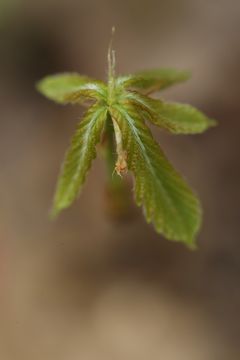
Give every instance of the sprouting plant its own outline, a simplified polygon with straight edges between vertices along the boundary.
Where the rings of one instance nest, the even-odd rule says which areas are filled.
[[[63,209],[69,207],[79,194],[92,162],[96,155],[96,146],[101,140],[103,136],[109,138],[106,147],[113,143],[111,137],[115,137],[116,150],[109,148],[113,159],[116,152],[115,167],[115,172],[122,177],[128,170],[133,174],[135,198],[137,205],[143,207],[144,215],[148,223],[152,222],[157,232],[165,235],[168,239],[182,242],[193,248],[195,244],[195,237],[199,229],[201,221],[201,207],[198,199],[167,159],[158,143],[154,139],[148,126],[147,121],[173,134],[191,134],[200,133],[215,125],[215,121],[206,117],[203,113],[189,105],[168,102],[151,98],[150,95],[189,78],[188,72],[171,69],[160,69],[139,72],[133,75],[121,76],[117,77],[115,73],[115,52],[110,44],[108,54],[108,79],[107,83],[74,73],[65,73],[46,77],[37,84],[38,90],[48,98],[62,104],[73,103],[71,104],[89,105],[72,139],[71,145],[66,155],[56,189],[52,213],[56,215]]]

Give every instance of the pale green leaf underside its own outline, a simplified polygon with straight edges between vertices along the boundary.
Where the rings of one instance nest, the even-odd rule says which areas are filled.
[[[143,93],[148,94],[162,90],[172,85],[188,80],[190,76],[189,72],[185,71],[179,71],[175,69],[156,69],[152,70],[146,71],[141,71],[133,75],[123,76],[118,79],[118,83],[122,85],[123,87],[136,89]]]
[[[175,170],[166,158],[163,152],[159,146],[154,140],[150,131],[144,123],[143,119],[138,116],[135,109],[131,106],[126,106],[114,105],[111,111],[111,115],[117,121],[123,136],[124,147],[127,152],[128,156],[127,160],[129,169],[133,172],[135,179],[135,196],[137,204],[143,206],[145,216],[147,221],[153,223],[157,231],[165,235],[168,239],[172,240],[185,242],[188,246],[194,246],[195,236],[199,229],[201,221],[201,208],[198,200],[185,182]]]
[[[82,76],[75,73],[64,73],[45,77],[37,83],[37,89],[44,95],[48,98],[58,103],[62,104],[79,102],[80,103],[85,100],[94,99],[99,100],[103,98],[106,94],[106,88],[105,84],[99,81],[94,80],[85,76]]]
[[[201,112],[195,108],[191,106],[186,104],[174,103],[168,103],[163,101],[150,98],[144,95],[140,94],[136,92],[130,92],[128,91],[125,97],[130,100],[140,112],[145,111],[146,118],[151,121],[155,125],[165,129],[174,134],[192,134],[201,133],[205,131],[210,127],[216,126],[216,121],[207,117]]]
[[[97,103],[90,107],[79,124],[73,138],[69,149],[67,152],[59,178],[55,195],[52,213],[53,215],[57,215],[61,210],[71,205],[71,204],[78,195],[85,180],[86,175],[91,166],[92,161],[96,156],[96,145],[100,140],[101,133],[104,127],[107,111],[107,109]]]

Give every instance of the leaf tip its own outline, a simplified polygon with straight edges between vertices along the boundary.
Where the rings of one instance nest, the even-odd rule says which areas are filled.
[[[194,241],[194,242],[190,244],[187,245],[187,248],[191,251],[197,251],[199,248],[195,240]]]
[[[39,80],[35,83],[35,88],[38,92],[42,93],[43,91],[43,79]]]
[[[48,216],[51,221],[57,220],[56,219],[58,216],[60,212],[60,209],[59,209],[54,206],[50,209],[49,214]]]
[[[219,124],[218,123],[215,119],[209,119],[209,127],[215,127]]]

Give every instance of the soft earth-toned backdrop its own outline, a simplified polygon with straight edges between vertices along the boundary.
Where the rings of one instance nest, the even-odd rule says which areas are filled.
[[[240,48],[239,43],[240,3],[236,0],[125,1],[69,0],[51,1],[1,0],[0,5],[0,98],[1,106],[0,141],[0,359],[7,360],[185,360],[236,360],[240,358],[240,253],[240,189],[239,157],[240,153],[240,109],[239,94]],[[73,70],[103,79],[106,75],[106,53],[112,25],[117,29],[115,41],[118,71],[126,73],[144,68],[164,66],[190,69],[194,75],[191,81],[166,92],[166,98],[192,103],[219,121],[219,127],[201,136],[185,137],[171,137],[154,129],[155,134],[165,147],[169,157],[200,195],[204,208],[204,223],[199,239],[199,251],[192,253],[179,244],[170,243],[156,234],[144,221],[140,210],[133,208],[128,220],[112,222],[106,212],[105,168],[100,159],[96,160],[80,199],[55,222],[49,222],[48,215],[58,170],[65,150],[82,110],[77,107],[61,107],[47,101],[34,90],[34,83],[44,75],[55,72]]]

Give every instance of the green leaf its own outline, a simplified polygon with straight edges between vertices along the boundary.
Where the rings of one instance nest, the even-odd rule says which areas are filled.
[[[37,89],[44,95],[48,98],[56,102],[61,104],[72,103],[81,103],[86,100],[105,100],[106,94],[106,85],[100,81],[93,80],[85,76],[82,76],[75,73],[65,73],[44,77],[37,85]]]
[[[139,72],[133,75],[125,76],[118,78],[118,84],[126,88],[131,88],[139,90],[143,93],[148,94],[162,90],[172,85],[188,80],[190,76],[189,72],[185,71],[179,71],[175,69],[153,69],[155,70],[143,71]]]
[[[149,120],[155,125],[165,129],[174,134],[192,134],[201,133],[205,131],[211,127],[216,126],[216,120],[210,119],[201,112],[195,108],[189,105],[176,103],[169,103],[147,97],[147,96],[132,91],[128,91],[125,97],[125,99],[128,99],[142,114],[145,110],[145,117]]]
[[[163,102],[160,107],[156,111],[156,116],[152,117],[152,122],[156,125],[161,126],[162,123],[164,128],[175,134],[192,134],[201,133],[205,131],[211,127],[216,126],[216,121],[207,117],[201,112],[195,108],[191,106],[186,104],[172,103],[167,103]]]
[[[96,145],[99,141],[104,126],[107,113],[107,108],[97,103],[91,106],[85,114],[82,120],[79,124],[72,140],[71,145],[66,155],[58,182],[53,206],[52,215],[55,216],[63,209],[68,207],[78,195],[85,180],[86,175],[91,166],[92,161],[96,156]]]
[[[189,246],[194,247],[195,236],[199,229],[201,221],[201,208],[198,200],[185,182],[168,161],[163,152],[157,143],[153,138],[150,131],[134,108],[130,105],[124,107],[120,105],[114,105],[111,110],[111,115],[117,122],[122,132],[124,148],[128,154],[127,161],[129,170],[133,172],[135,179],[135,196],[137,204],[143,207],[146,220],[153,223],[157,231],[165,235],[168,239],[183,242]]]

